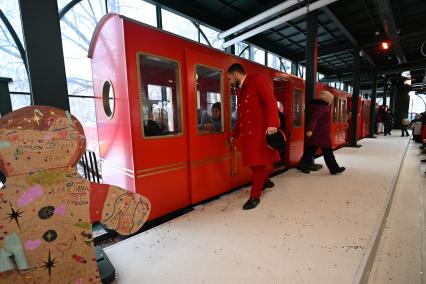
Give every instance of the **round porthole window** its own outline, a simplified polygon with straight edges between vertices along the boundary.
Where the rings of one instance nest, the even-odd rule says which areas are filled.
[[[102,94],[103,104],[104,111],[107,116],[107,117],[112,118],[114,113],[115,103],[115,96],[113,86],[111,82],[112,81],[105,81],[103,88]]]

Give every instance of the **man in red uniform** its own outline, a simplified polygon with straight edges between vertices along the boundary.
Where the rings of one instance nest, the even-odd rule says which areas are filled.
[[[244,166],[249,166],[253,173],[252,189],[249,200],[244,204],[243,209],[247,210],[255,208],[259,204],[262,191],[264,187],[273,187],[273,182],[268,182],[269,172],[269,166],[275,161],[279,160],[279,156],[277,152],[268,148],[265,142],[265,133],[272,134],[276,133],[280,124],[277,112],[277,103],[272,90],[272,85],[265,76],[259,74],[251,75],[247,75],[241,65],[236,63],[230,66],[227,73],[231,84],[239,88],[237,96],[238,98],[238,115],[235,127],[231,134],[231,144],[237,137],[241,137],[242,154]]]

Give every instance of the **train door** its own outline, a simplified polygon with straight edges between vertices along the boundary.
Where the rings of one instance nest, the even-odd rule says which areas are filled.
[[[347,141],[350,142],[352,138],[352,127],[353,127],[352,123],[352,119],[354,114],[352,113],[353,99],[354,98],[350,97],[348,99],[348,107],[347,105],[348,110],[351,114],[351,116],[349,119],[348,123],[349,127],[347,131],[348,135],[347,136]],[[359,98],[358,105],[357,124],[357,139],[358,141],[361,137],[362,129],[361,117],[363,116],[361,115],[362,109],[362,105],[361,98]]]
[[[369,135],[369,129],[370,119],[370,115],[371,101],[367,100],[365,100],[366,109],[365,116],[364,135],[367,136]]]
[[[348,125],[347,108],[347,99],[342,99],[341,102],[341,117],[342,127],[340,133],[340,139],[339,143],[343,145],[347,140]]]
[[[226,60],[217,57],[217,54],[202,53],[195,50],[185,49],[188,102],[188,140],[190,175],[190,182],[191,202],[195,203],[213,196],[220,194],[229,190],[232,171],[232,159],[230,146],[228,142],[229,132],[228,118],[229,114],[226,110],[228,109],[229,98],[225,93],[225,79],[227,64]]]
[[[289,129],[290,125],[289,124],[289,115],[291,112],[291,98],[287,95],[289,86],[285,81],[279,78],[274,78],[273,85],[274,94],[277,101],[277,105],[278,111],[282,114],[285,119],[285,131],[287,136],[288,142],[290,141],[289,133],[290,135]],[[287,143],[285,151],[285,157],[283,166],[288,164],[289,143],[288,143]]]
[[[243,166],[241,145],[240,140],[238,138],[235,145],[230,145],[231,149],[231,188],[235,188],[247,183],[250,181],[252,174],[250,168]],[[238,103],[237,90],[232,86],[228,83],[229,97],[230,102],[229,105],[229,109],[230,133],[234,128],[237,122],[238,110]]]
[[[303,84],[292,81],[274,80],[274,90],[277,101],[283,105],[284,114],[286,119],[286,131],[288,142],[287,140],[286,155],[286,167],[297,165],[303,153],[304,133],[303,117],[304,111],[304,93]]]
[[[362,116],[362,137],[365,137],[366,135],[366,131],[367,115],[366,116],[368,107],[365,100],[363,98],[362,103],[363,107],[362,111],[363,109]]]
[[[359,98],[358,103],[358,112],[357,129],[357,138],[358,140],[362,138],[363,120],[363,102],[361,98]]]
[[[337,147],[339,139],[339,133],[340,129],[339,124],[339,113],[340,101],[338,97],[334,96],[332,107],[331,111],[332,111],[331,131],[332,147],[333,148]]]
[[[136,170],[136,188],[137,192],[145,195],[151,201],[152,207],[150,219],[153,219],[189,205],[190,201],[188,187],[187,140],[184,113],[186,112],[184,91],[185,81],[181,75],[183,71],[183,57],[175,50],[161,56],[129,50],[129,55],[134,51],[137,55],[136,60],[128,60],[129,80],[130,84],[129,93],[132,94],[129,99],[130,113],[130,119],[128,123],[133,125],[133,138],[134,152],[133,157]],[[123,141],[124,148],[129,141]]]
[[[347,112],[346,100],[340,97],[338,97],[337,115],[336,120],[337,127],[336,140],[336,146],[339,147],[343,145],[345,143],[346,139],[346,133],[347,129],[346,120],[346,110]]]

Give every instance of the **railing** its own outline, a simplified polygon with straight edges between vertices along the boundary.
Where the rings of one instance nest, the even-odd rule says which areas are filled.
[[[101,176],[100,176],[95,152],[88,150],[87,149],[83,155],[83,156],[79,162],[79,166],[80,164],[82,166],[85,178],[91,182],[100,183]]]

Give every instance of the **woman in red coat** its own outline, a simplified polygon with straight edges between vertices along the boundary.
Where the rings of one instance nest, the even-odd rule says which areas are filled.
[[[277,112],[277,103],[273,93],[272,87],[267,78],[259,74],[251,75],[246,75],[243,67],[239,64],[233,64],[228,70],[228,77],[231,83],[235,86],[239,86],[238,97],[238,115],[236,125],[231,134],[232,143],[236,137],[241,137],[242,155],[244,166],[249,166],[253,172],[253,177],[251,193],[249,200],[242,206],[245,210],[254,208],[259,204],[262,191],[265,183],[268,179],[269,173],[267,167],[275,161],[279,160],[279,156],[277,152],[268,148],[265,142],[265,133],[272,134],[276,133],[280,124]],[[272,182],[269,182],[269,187],[273,186]]]
[[[343,172],[346,168],[338,166],[333,153],[330,133],[331,125],[331,118],[329,108],[329,106],[333,100],[333,95],[327,91],[321,91],[319,98],[312,101],[309,107],[308,112],[309,115],[305,142],[306,144],[305,151],[298,166],[298,169],[305,173],[310,173],[309,166],[318,148],[321,148],[327,166],[331,174],[334,175]]]

